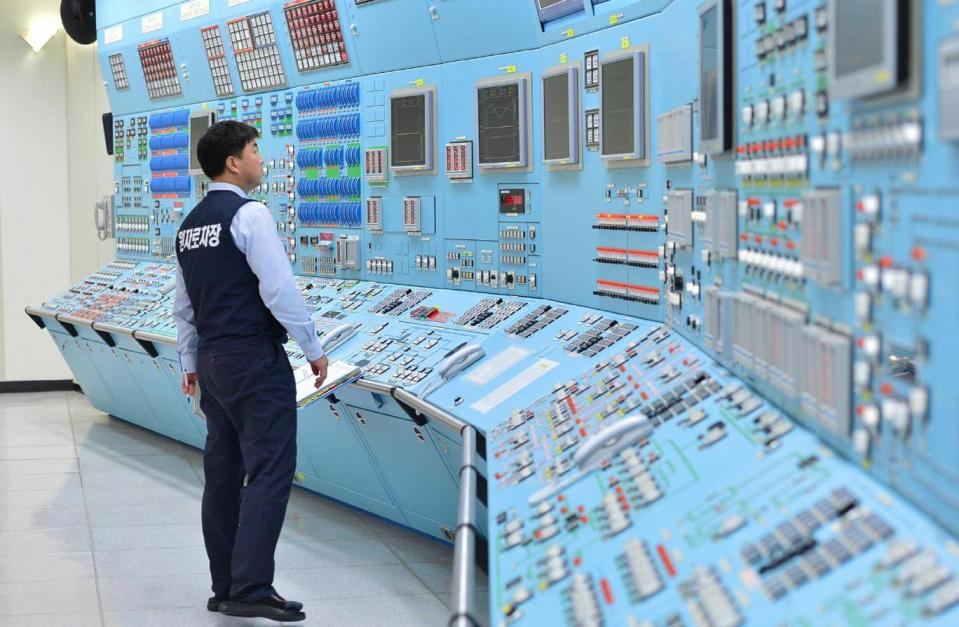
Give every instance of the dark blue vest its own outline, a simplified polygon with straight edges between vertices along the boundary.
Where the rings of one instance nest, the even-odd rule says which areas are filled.
[[[198,336],[198,352],[214,352],[227,347],[256,341],[285,342],[287,337],[284,327],[276,320],[259,295],[259,280],[250,268],[243,253],[238,249],[230,233],[230,228],[237,211],[250,200],[230,191],[210,191],[184,220],[177,234],[176,250],[185,285],[194,313]]]

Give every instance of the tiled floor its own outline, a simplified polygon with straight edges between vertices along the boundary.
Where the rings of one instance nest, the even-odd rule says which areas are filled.
[[[268,621],[246,621],[208,612],[204,606],[210,591],[199,518],[202,481],[201,452],[107,416],[92,407],[79,392],[0,395],[0,622],[4,627],[129,625],[134,627],[212,625],[232,626],[276,624]],[[277,555],[276,587],[283,595],[305,603],[306,625],[438,625],[447,624],[452,554],[451,548],[295,488]],[[485,583],[481,586],[479,605],[485,604]]]

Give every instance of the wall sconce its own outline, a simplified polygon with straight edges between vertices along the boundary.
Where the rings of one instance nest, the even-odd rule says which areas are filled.
[[[39,53],[46,43],[56,34],[60,27],[58,23],[54,18],[45,16],[32,19],[26,30],[19,32],[21,37],[32,49],[35,53]]]

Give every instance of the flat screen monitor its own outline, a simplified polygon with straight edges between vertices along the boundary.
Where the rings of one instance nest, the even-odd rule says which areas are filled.
[[[215,121],[215,114],[212,112],[203,112],[190,117],[190,142],[189,146],[190,168],[191,172],[195,174],[203,171],[197,157],[197,146],[201,138]]]
[[[579,124],[578,101],[578,73],[575,67],[564,68],[546,73],[543,78],[543,119],[544,159],[545,163],[574,164],[579,162],[578,149],[579,136],[578,129]]]
[[[582,0],[535,0],[541,23],[552,21],[578,12],[582,12],[584,8]]]
[[[837,38],[836,75],[843,78],[869,68],[875,67],[883,63],[884,54],[882,37],[884,16],[881,10],[876,11],[875,0],[867,4],[862,2],[837,2],[835,28],[848,33],[845,37]]]
[[[480,83],[477,87],[478,143],[478,162],[480,167],[522,167],[527,165],[528,140],[526,126],[527,100],[527,82],[525,78],[520,78]]]
[[[601,63],[600,124],[600,154],[603,159],[645,159],[645,53],[636,51],[607,56]]]
[[[432,170],[432,143],[433,115],[432,98],[433,94],[431,90],[402,90],[391,95],[391,147],[390,152],[391,168],[395,170]]]
[[[730,0],[710,0],[700,6],[699,13],[699,138],[701,151],[706,154],[720,154],[730,149],[732,144],[733,116],[732,100],[733,96],[733,71],[732,14]]]
[[[873,96],[892,89],[907,79],[909,65],[903,53],[908,50],[910,29],[908,23],[909,13],[906,0],[831,0],[829,7],[830,96],[834,99],[853,99]]]

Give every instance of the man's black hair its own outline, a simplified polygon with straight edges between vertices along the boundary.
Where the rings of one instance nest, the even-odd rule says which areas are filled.
[[[197,145],[197,158],[205,175],[212,179],[222,174],[226,168],[226,159],[230,156],[240,158],[247,144],[256,140],[259,135],[257,129],[250,125],[230,120],[218,122],[212,125],[200,139]]]

